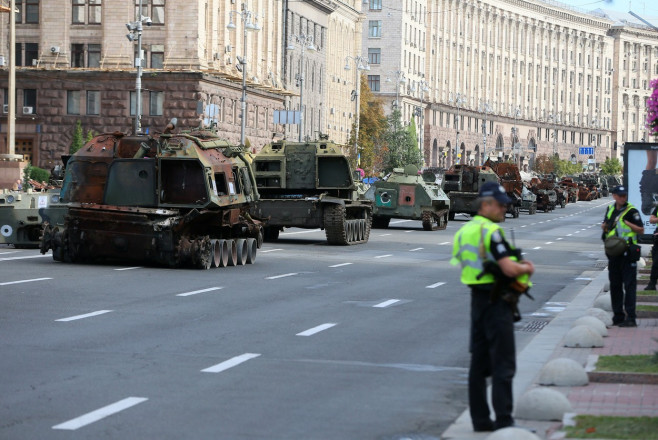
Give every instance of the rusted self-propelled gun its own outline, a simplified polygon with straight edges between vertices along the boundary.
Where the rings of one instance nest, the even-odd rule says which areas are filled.
[[[63,226],[45,225],[41,242],[42,254],[52,248],[54,260],[65,262],[111,260],[161,264],[172,267],[194,267],[202,269],[252,263],[263,236],[263,224],[249,215],[249,205],[259,197],[250,165],[241,148],[230,144],[210,131],[201,130],[172,134],[176,122],[174,118],[163,134],[130,136],[118,132],[96,136],[69,159],[60,196],[68,203],[69,210]]]

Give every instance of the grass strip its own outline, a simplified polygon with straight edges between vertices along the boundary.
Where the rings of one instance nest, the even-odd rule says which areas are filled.
[[[637,295],[650,296],[654,296],[658,295],[658,290],[639,290],[638,292],[637,290]]]
[[[658,373],[658,356],[654,355],[612,355],[608,356],[599,356],[596,366],[596,371],[639,373]]]
[[[647,311],[654,312],[658,311],[658,306],[654,305],[647,305],[641,304],[643,305],[637,305],[636,309],[639,311]]]
[[[579,415],[575,417],[576,426],[566,426],[567,438],[594,439],[641,440],[658,440],[658,417],[628,417],[606,416]]]

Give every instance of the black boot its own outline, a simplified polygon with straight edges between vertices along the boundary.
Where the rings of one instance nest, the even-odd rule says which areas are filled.
[[[645,291],[656,290],[656,284],[654,283],[649,283],[643,290]]]

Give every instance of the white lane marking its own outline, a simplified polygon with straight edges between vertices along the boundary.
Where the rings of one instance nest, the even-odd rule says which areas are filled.
[[[555,239],[557,240],[563,240],[563,238],[562,237],[558,237],[558,238]]]
[[[67,430],[76,430],[87,425],[98,421],[104,418],[124,410],[148,400],[148,398],[138,397],[129,397],[78,417],[52,427],[52,429]]]
[[[14,260],[29,259],[34,258],[51,257],[50,253],[45,255],[36,255],[30,256],[12,257],[0,258],[0,261],[9,261]]]
[[[418,248],[417,248],[409,250],[411,252],[420,251],[418,250],[422,250],[425,248],[420,247]]]
[[[321,231],[321,229],[315,229],[311,230],[308,230],[292,232],[281,232],[280,235],[290,235],[301,234],[312,233]]]
[[[8,282],[0,283],[0,286],[16,284],[32,282],[47,280],[51,280],[53,278],[39,278],[35,279],[21,280]]]
[[[388,236],[393,235],[389,233],[385,233],[387,234],[379,234],[380,237]]]
[[[444,242],[438,244],[440,245],[446,245],[451,243],[448,241]]]
[[[580,231],[575,231],[574,234],[576,234],[580,233]]]
[[[338,324],[334,323],[326,323],[321,325],[320,325],[297,334],[297,336],[310,336],[330,328],[335,326]]]
[[[116,271],[122,271],[138,269],[142,268],[144,267],[138,266],[136,267],[131,267],[123,268],[113,269]]]
[[[374,258],[378,259],[381,258],[385,258],[390,257],[393,255],[391,254],[387,254],[383,255],[375,256]]]
[[[544,243],[548,245],[554,243],[550,241],[548,242],[546,242]]]
[[[535,247],[534,246],[533,250],[537,250],[542,248],[539,246]]]
[[[396,224],[406,222],[412,221],[410,220],[399,220],[397,221],[393,221],[389,223],[392,224]]]
[[[342,263],[334,265],[329,266],[329,267],[333,268],[346,266],[351,265],[354,263],[348,262],[346,263]]]
[[[592,278],[586,277],[577,277],[579,278],[575,278],[575,280],[590,281],[592,281]]]
[[[264,278],[266,279],[271,280],[273,279],[276,279],[293,276],[298,275],[298,273],[288,273],[286,274],[279,275],[268,277]]]
[[[537,223],[542,224],[545,223],[543,222],[545,221],[541,221]]]
[[[568,237],[574,235],[572,234],[567,234],[566,236]]]
[[[522,225],[521,227],[523,228],[527,226],[528,225]]]
[[[270,249],[258,251],[261,253],[265,253],[279,251],[283,250],[284,249],[277,248],[273,249]]]
[[[391,299],[375,305],[372,307],[377,308],[384,308],[401,301],[398,299]]]
[[[210,288],[209,288],[193,291],[178,294],[175,296],[180,296],[182,297],[194,295],[201,293],[223,289],[223,287],[212,287]]]
[[[249,353],[244,354],[240,355],[223,362],[207,368],[200,371],[202,372],[217,373],[227,370],[251,359],[261,356],[261,354]]]
[[[406,233],[413,232],[413,230],[405,230],[407,231],[403,231]]]
[[[8,252],[1,252],[0,255],[4,255],[16,253],[20,252],[18,251],[10,251]]]
[[[445,282],[437,282],[437,283],[426,286],[426,288],[432,288],[432,289],[440,286],[446,284]]]
[[[101,311],[97,311],[85,314],[54,320],[57,322],[65,322],[77,320],[86,318],[100,315],[112,312],[112,310],[99,310]]]

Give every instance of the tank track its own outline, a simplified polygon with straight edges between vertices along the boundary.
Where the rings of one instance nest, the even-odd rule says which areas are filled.
[[[436,212],[427,210],[422,212],[422,225],[424,230],[427,231],[442,230],[446,229],[448,223],[448,219],[449,209],[444,209]]]
[[[333,245],[351,245],[367,243],[372,225],[372,214],[369,209],[358,207],[360,213],[366,213],[365,218],[360,218],[346,219],[346,207],[342,205],[330,205],[325,207],[324,214],[324,224],[325,232],[328,244]]]

